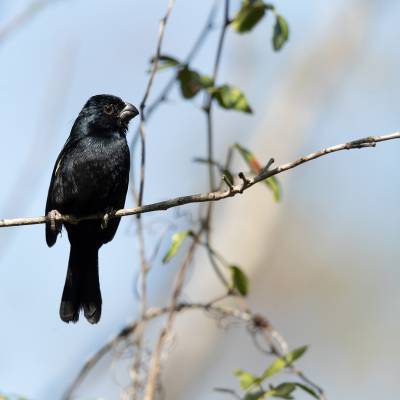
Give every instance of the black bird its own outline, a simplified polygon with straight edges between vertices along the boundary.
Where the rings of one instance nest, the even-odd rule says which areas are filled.
[[[109,95],[97,95],[90,98],[84,106],[74,123],[70,135],[56,161],[52,175],[46,205],[46,213],[55,218],[58,213],[74,215],[78,217],[98,213],[109,213],[124,206],[128,185],[130,165],[130,155],[126,137],[129,121],[138,114],[138,109],[117,97]],[[102,301],[99,282],[98,265],[98,251],[102,245],[112,240],[120,223],[120,218],[111,218],[106,225],[102,220],[87,220],[74,224],[64,223],[71,246],[66,279],[60,307],[60,318],[66,322],[78,322],[80,309],[83,309],[86,319],[93,324],[100,320]],[[48,223],[46,227],[46,240],[49,247],[53,246],[61,229],[60,224]]]

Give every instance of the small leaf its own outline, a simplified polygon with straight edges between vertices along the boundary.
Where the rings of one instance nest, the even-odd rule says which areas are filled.
[[[262,381],[278,373],[286,367],[290,365],[301,357],[307,350],[308,346],[303,346],[292,351],[288,353],[282,357],[277,358],[265,371],[260,378]]]
[[[253,1],[243,1],[242,6],[238,12],[234,17],[231,24],[233,29],[239,33],[243,33],[248,32],[264,17],[267,6],[263,1],[259,0]]]
[[[278,14],[277,13],[274,29],[272,41],[274,50],[277,51],[281,49],[285,43],[289,38],[289,28],[288,24],[284,18],[284,17]]]
[[[234,179],[232,174],[229,170],[224,168],[222,171],[223,174],[232,185],[234,184]]]
[[[258,380],[258,378],[248,372],[241,370],[236,370],[233,374],[239,378],[240,387],[244,390],[248,389],[252,386],[257,384]]]
[[[286,361],[282,358],[277,358],[265,371],[262,375],[261,378],[262,381],[278,373],[283,370],[286,366]]]
[[[287,382],[288,383],[283,383],[275,387],[272,387],[270,391],[270,396],[277,398],[289,399],[293,398],[291,396],[292,393],[296,388],[295,384]]]
[[[192,70],[186,65],[179,71],[178,75],[178,79],[180,83],[181,93],[184,98],[190,99],[197,95],[201,89],[207,89],[213,85],[213,79],[205,75],[201,75],[196,71]]]
[[[269,393],[262,390],[259,390],[259,391],[248,393],[246,395],[243,400],[261,400],[267,398],[267,394]]]
[[[212,95],[217,101],[220,106],[225,109],[240,111],[246,113],[252,113],[252,110],[243,92],[238,88],[234,86],[224,85],[218,87],[211,87],[209,90]]]
[[[269,187],[273,194],[273,196],[275,201],[278,202],[281,200],[281,187],[278,180],[275,176],[272,176],[264,181],[267,186]]]
[[[319,399],[320,398],[316,392],[315,391],[315,390],[308,386],[304,385],[300,383],[295,382],[294,384],[298,387],[300,388],[311,396],[317,399]]]
[[[231,287],[239,292],[239,294],[243,296],[243,297],[247,296],[249,287],[249,284],[248,279],[244,272],[237,266],[230,266],[231,272]]]
[[[157,71],[163,70],[169,68],[175,67],[181,64],[180,63],[179,61],[173,57],[166,55],[160,55],[157,66]],[[153,64],[155,60],[154,56],[150,61],[151,64]],[[151,70],[150,68],[149,73]]]
[[[182,244],[184,240],[190,233],[190,231],[182,231],[174,234],[171,239],[171,243],[170,247],[168,251],[163,258],[162,261],[164,264],[170,261],[175,255],[179,249]]]
[[[257,159],[255,158],[254,154],[247,149],[240,145],[240,144],[236,143],[234,146],[239,152],[249,167],[252,172],[257,175],[261,170],[262,169],[261,165]]]
[[[212,77],[205,75],[200,75],[200,83],[202,87],[206,89],[212,87],[214,85],[214,81],[213,81]]]
[[[259,174],[262,169],[261,165],[252,152],[240,145],[237,142],[234,146],[239,152],[251,170],[255,175]],[[272,192],[274,197],[274,200],[278,202],[281,198],[281,187],[276,177],[272,175],[272,177],[265,179],[264,182]]]
[[[287,363],[287,365],[289,365],[293,363],[304,355],[308,348],[308,346],[304,346],[297,348],[290,352],[285,355],[284,357]]]

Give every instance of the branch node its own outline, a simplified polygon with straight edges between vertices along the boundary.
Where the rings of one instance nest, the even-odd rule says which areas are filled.
[[[263,316],[259,314],[255,314],[252,319],[252,322],[255,329],[266,330],[270,328],[271,326],[270,322]]]
[[[371,137],[368,137],[351,141],[347,143],[346,144],[345,148],[348,150],[357,148],[374,147],[376,146],[376,140],[373,136],[369,136]]]
[[[267,163],[265,167],[262,169],[261,173],[265,173],[268,172],[269,169],[274,162],[275,162],[274,158],[270,158],[270,159]]]
[[[241,193],[249,186],[250,182],[250,180],[245,176],[243,172],[239,172],[238,176],[243,182],[240,189],[240,193]]]

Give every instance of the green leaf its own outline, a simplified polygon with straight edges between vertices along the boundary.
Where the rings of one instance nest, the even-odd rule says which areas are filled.
[[[163,70],[169,68],[175,67],[179,65],[180,65],[180,63],[176,58],[166,55],[160,55],[157,66],[157,71]],[[150,61],[151,64],[153,64],[155,60],[154,56]],[[151,69],[148,71],[151,72]]]
[[[241,370],[236,370],[233,374],[239,378],[240,387],[244,390],[248,389],[252,386],[257,384],[258,380],[258,378],[248,372]]]
[[[261,378],[262,381],[278,373],[283,370],[286,366],[286,361],[282,358],[277,358],[265,371],[262,375]]]
[[[165,255],[162,260],[163,263],[166,263],[170,261],[175,255],[179,249],[182,244],[184,240],[190,233],[190,231],[182,231],[174,234],[171,239],[171,244],[169,249]]]
[[[214,85],[214,81],[213,81],[212,77],[205,75],[200,75],[200,83],[202,87],[202,88],[206,89],[210,88]]]
[[[233,19],[231,24],[233,29],[239,33],[243,33],[248,32],[264,17],[267,6],[263,1],[259,0],[253,1],[243,1],[240,9]]]
[[[307,350],[309,346],[303,346],[294,350],[281,357],[277,358],[265,371],[260,378],[262,381],[278,373],[286,367],[290,365],[300,358]]]
[[[262,168],[260,163],[259,162],[255,157],[253,153],[239,144],[235,142],[234,147],[237,149],[244,160],[254,174],[259,174]]]
[[[275,387],[272,387],[267,393],[269,392],[271,397],[287,399],[292,399],[291,395],[292,393],[296,388],[295,384],[287,382],[288,383],[283,383]]]
[[[234,184],[234,179],[232,174],[228,169],[224,168],[222,171],[223,174],[232,185]]]
[[[231,287],[239,292],[239,294],[243,296],[243,297],[247,296],[249,287],[249,284],[248,279],[244,272],[237,266],[230,266],[231,274]]]
[[[274,29],[272,41],[274,50],[276,51],[281,50],[281,49],[285,43],[289,38],[289,28],[288,24],[284,18],[284,17],[278,14],[277,13]]]
[[[238,151],[249,167],[251,171],[256,175],[260,173],[262,169],[261,165],[252,152],[240,145],[237,142],[234,146]],[[272,191],[273,195],[275,201],[280,201],[281,197],[281,187],[278,180],[275,176],[265,179],[264,182],[268,188]]]
[[[259,390],[259,391],[248,393],[245,396],[243,400],[261,400],[266,398],[267,394],[268,393],[262,390]]]
[[[319,399],[320,398],[316,392],[315,390],[308,386],[304,385],[300,383],[295,382],[294,384],[298,387],[300,388],[311,396],[317,399]]]
[[[265,184],[269,187],[273,194],[274,199],[277,203],[278,202],[281,200],[281,188],[280,184],[278,180],[275,176],[271,176],[273,177],[267,178],[268,179],[264,180]]]
[[[180,83],[181,93],[184,98],[190,99],[197,95],[201,89],[206,89],[212,86],[213,82],[212,78],[205,75],[201,75],[196,71],[192,70],[186,65],[178,72],[178,79]]]
[[[211,87],[209,90],[212,95],[217,101],[220,106],[225,109],[240,111],[246,113],[252,113],[252,110],[243,92],[238,88],[234,86],[227,85],[223,85],[218,87]]]
[[[286,359],[287,365],[289,365],[293,363],[304,355],[308,348],[308,346],[304,346],[297,348],[290,352],[285,355],[284,358]]]

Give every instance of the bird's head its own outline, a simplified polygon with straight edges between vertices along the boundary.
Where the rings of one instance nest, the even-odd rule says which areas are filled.
[[[121,98],[111,95],[102,94],[93,96],[86,102],[79,115],[78,120],[89,128],[91,133],[96,133],[101,134],[109,132],[115,132],[126,133],[130,120],[139,114],[138,110],[132,104],[124,102]]]

